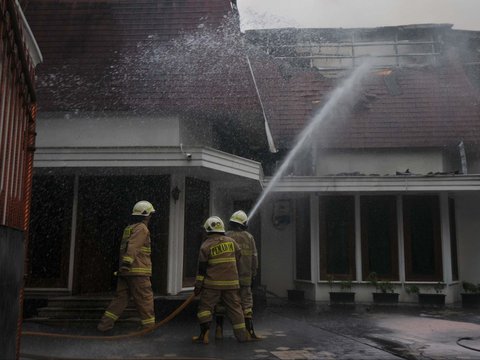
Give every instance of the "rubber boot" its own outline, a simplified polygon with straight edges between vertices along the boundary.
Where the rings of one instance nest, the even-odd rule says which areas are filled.
[[[252,318],[245,318],[245,321],[246,329],[249,335],[252,340],[259,340],[262,338],[255,334],[253,326],[253,322]]]
[[[216,324],[215,335],[215,339],[219,340],[223,339],[223,327],[224,317],[222,316],[216,316]]]
[[[209,342],[210,322],[207,322],[205,323],[200,324],[200,334],[201,335],[192,337],[192,341],[193,343],[204,344],[208,344]]]

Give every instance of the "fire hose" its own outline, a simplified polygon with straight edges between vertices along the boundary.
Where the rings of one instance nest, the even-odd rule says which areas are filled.
[[[36,336],[43,337],[66,338],[72,339],[95,340],[116,340],[134,337],[143,336],[154,331],[163,325],[167,323],[175,317],[182,311],[192,302],[196,295],[192,293],[184,302],[171,313],[163,319],[155,324],[154,326],[138,331],[120,335],[108,336],[90,335],[92,336],[84,335],[76,335],[55,333],[39,332],[26,331],[21,333],[24,336]]]

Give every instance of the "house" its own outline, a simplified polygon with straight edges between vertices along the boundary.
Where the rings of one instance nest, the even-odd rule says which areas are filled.
[[[1,36],[0,47],[0,216],[0,290],[2,294],[0,301],[0,349],[4,358],[18,358],[23,299],[23,282],[24,248],[27,242],[29,211],[29,205],[31,194],[31,178],[35,140],[36,95],[34,85],[34,73],[36,65],[41,61],[41,54],[17,1],[5,0],[0,2],[0,14],[1,18],[0,29]]]
[[[262,168],[257,155],[269,152],[264,119],[247,60],[243,54],[235,3],[228,0],[57,1],[35,0],[29,2],[25,12],[44,55],[44,62],[38,69],[38,118],[37,145],[34,167],[31,233],[27,274],[27,292],[46,296],[100,294],[108,293],[115,289],[119,242],[134,203],[144,199],[154,203],[156,213],[150,225],[152,237],[153,287],[156,294],[177,294],[193,287],[203,222],[211,215],[229,216],[236,208],[248,208],[261,191]]]
[[[274,57],[288,62],[290,66],[275,74],[270,72],[267,82],[276,82],[276,88],[258,82],[264,101],[274,143],[281,153],[289,153],[299,144],[302,129],[309,129],[306,143],[262,207],[262,281],[275,293],[285,296],[287,289],[304,289],[307,298],[319,301],[329,300],[329,279],[352,280],[358,301],[370,302],[372,289],[366,281],[371,272],[395,284],[402,302],[416,301],[405,292],[405,285],[416,284],[425,292],[433,292],[433,284],[444,282],[447,303],[458,301],[462,281],[478,283],[478,243],[476,235],[480,229],[477,220],[479,196],[480,99],[478,89],[478,34],[456,32],[448,25],[427,24],[369,29],[289,29],[248,31],[245,37]],[[358,66],[368,56],[371,66],[364,76],[353,85],[342,83],[351,69]],[[318,126],[311,127],[309,120],[318,121]],[[332,104],[329,114],[321,113]],[[265,182],[273,181],[274,177],[266,177]]]
[[[328,279],[352,280],[360,301],[369,301],[371,291],[365,283],[369,273],[375,271],[383,279],[392,281],[401,293],[401,301],[412,302],[403,284],[419,284],[426,290],[438,281],[447,283],[447,302],[458,301],[462,280],[476,282],[478,246],[476,242],[479,189],[479,93],[475,83],[479,55],[469,49],[479,43],[475,33],[457,33],[447,24],[416,25],[370,29],[288,29],[239,32],[235,3],[224,0],[153,1],[73,1],[31,0],[25,12],[46,59],[38,69],[39,108],[27,290],[49,294],[101,294],[114,289],[118,242],[133,202],[143,199],[153,202],[158,212],[152,223],[153,247],[153,283],[156,294],[177,294],[191,289],[201,237],[200,226],[209,214],[227,218],[236,209],[252,210],[264,187],[275,184],[250,221],[260,249],[261,267],[258,282],[281,297],[290,289],[304,290],[307,298],[319,301],[328,300]],[[367,55],[372,65],[339,94],[335,92]],[[278,167],[299,143],[305,144],[287,168]],[[318,125],[310,128],[309,120],[321,117]],[[470,45],[462,50],[460,57],[459,40]],[[284,171],[277,184],[275,169]],[[300,141],[303,129],[312,130]]]

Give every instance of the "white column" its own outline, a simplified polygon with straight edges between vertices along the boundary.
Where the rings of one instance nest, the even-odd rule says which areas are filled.
[[[403,215],[403,209],[402,196],[398,195],[396,199],[397,201],[396,205],[397,213],[397,226],[398,246],[398,250],[399,282],[404,283],[406,279],[405,274],[405,262],[404,239]]]
[[[175,201],[171,195],[170,199],[169,222],[168,257],[167,291],[168,294],[174,295],[182,291],[184,248],[184,222],[185,200],[185,178],[183,174],[171,174],[170,193],[176,186],[180,191],[179,199]]]
[[[361,240],[361,220],[360,199],[360,195],[356,193],[355,198],[354,212],[355,220],[355,253],[356,275],[356,281],[362,281],[362,263]]]
[[[78,210],[78,201],[79,179],[79,175],[75,173],[74,179],[72,213],[71,226],[70,243],[69,262],[68,285],[68,290],[71,292],[73,288],[73,281],[74,267],[75,263],[74,261],[75,257],[76,235],[77,220]]]
[[[443,280],[446,284],[450,284],[452,281],[452,272],[451,253],[450,230],[449,205],[448,193],[440,193],[440,210],[441,232],[441,242],[442,256],[443,276]]]
[[[320,267],[319,244],[319,198],[314,194],[310,194],[310,224],[311,254],[311,279],[314,284],[317,284],[320,279],[319,271]]]

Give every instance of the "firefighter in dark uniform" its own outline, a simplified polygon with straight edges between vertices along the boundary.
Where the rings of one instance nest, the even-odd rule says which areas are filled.
[[[132,213],[135,222],[124,229],[120,248],[119,267],[117,283],[116,295],[103,315],[100,322],[97,327],[98,330],[104,332],[113,328],[115,322],[121,315],[128,304],[129,297],[133,298],[137,310],[141,319],[142,326],[147,327],[153,327],[155,324],[155,319],[153,293],[150,278],[152,274],[150,233],[147,226],[151,217],[155,210],[150,202],[146,201],[140,201],[135,204]]]
[[[253,322],[253,299],[251,287],[253,280],[257,274],[258,264],[258,257],[257,250],[254,238],[247,230],[248,217],[244,211],[240,210],[232,214],[229,222],[229,226],[231,230],[226,233],[226,236],[233,238],[241,248],[241,257],[237,264],[239,275],[241,303],[245,320],[247,331],[252,339],[261,339],[254,333]],[[223,317],[225,310],[222,303],[216,308],[216,328],[215,337],[220,340],[223,336]]]
[[[226,309],[227,314],[231,320],[235,336],[239,342],[248,341],[249,337],[245,327],[245,322],[240,301],[239,290],[239,281],[237,267],[237,262],[240,258],[240,249],[235,240],[225,236],[225,231],[223,221],[218,217],[214,216],[207,219],[203,227],[207,233],[207,237],[200,247],[198,263],[198,269],[194,291],[196,295],[200,295],[200,300],[198,308],[197,317],[200,324],[200,335],[193,337],[193,343],[199,343],[208,344],[210,327],[215,307],[219,301],[222,301]]]

